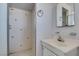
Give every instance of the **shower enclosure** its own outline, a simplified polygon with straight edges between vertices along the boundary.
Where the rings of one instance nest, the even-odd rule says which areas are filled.
[[[8,7],[9,13],[8,11],[9,16],[8,14],[9,18],[9,20],[8,24],[9,22],[8,27],[9,25],[8,30],[9,34],[8,32],[9,36],[8,34],[9,37],[7,38],[9,38],[8,43],[8,55],[13,56],[34,56],[35,54],[35,23],[34,25],[35,22],[34,21],[35,17],[34,19],[35,14],[34,9],[34,4],[30,3],[31,4],[27,3],[11,3],[7,5],[9,6]],[[24,7],[26,8],[21,8]],[[30,8],[31,6],[31,10]]]

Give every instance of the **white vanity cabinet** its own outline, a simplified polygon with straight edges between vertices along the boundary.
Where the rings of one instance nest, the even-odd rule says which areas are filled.
[[[49,40],[43,40],[41,41],[42,49],[42,55],[45,56],[77,56],[78,52],[78,50],[77,50],[79,46],[78,44],[74,44],[76,43],[78,43],[74,41],[75,43],[72,42],[71,45],[67,46],[57,46],[55,45],[55,41]],[[69,42],[70,42],[70,41],[69,40]],[[57,42],[57,44],[58,44],[58,43]],[[72,45],[72,43],[73,43],[73,44]]]
[[[52,51],[45,47],[43,47],[43,54],[41,55],[46,56],[56,56],[56,54],[52,52]]]

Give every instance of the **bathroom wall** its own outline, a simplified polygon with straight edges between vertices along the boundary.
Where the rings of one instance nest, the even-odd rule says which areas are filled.
[[[5,3],[0,3],[0,56],[7,56],[7,4]]]
[[[59,31],[61,36],[64,37],[74,39],[79,39],[79,19],[78,21],[79,17],[79,5],[77,2],[75,5],[75,9],[74,7],[75,13],[75,26],[70,27],[66,27],[58,28],[56,25],[56,8],[57,4],[55,3],[50,4],[46,3],[47,4],[43,3],[45,4],[39,3],[41,4],[36,4],[36,12],[41,9],[42,11],[43,9],[44,13],[42,17],[38,17],[37,15],[37,19],[36,22],[37,20],[36,31],[36,36],[37,34],[36,39],[37,39],[36,42],[36,53],[37,55],[41,55],[42,49],[41,51],[41,47],[40,40],[42,39],[51,38],[55,36],[56,36],[56,32],[58,32]],[[76,36],[72,36],[69,34],[73,32],[74,33],[76,33]]]
[[[53,24],[52,22],[53,27],[52,32],[52,36],[56,36],[56,32],[59,31],[61,36],[64,38],[68,38],[76,40],[76,39],[79,40],[79,3],[75,3],[74,5],[75,15],[75,26],[71,27],[64,27],[60,28],[56,27],[56,8],[57,7],[53,8],[53,14],[52,12],[53,16],[53,20],[52,18],[53,22],[52,20]],[[73,32],[73,33],[77,33],[75,34],[77,35],[73,36],[69,34]],[[78,56],[79,54],[79,48],[78,50]]]
[[[23,50],[27,50],[32,48],[32,12],[26,11],[20,9],[14,8],[10,8],[9,11],[9,28],[10,26],[9,31],[9,41],[10,53],[11,53]]]
[[[56,5],[57,4],[47,3],[42,4],[44,3],[39,3],[37,4],[36,5],[36,11],[37,12],[39,11],[37,10],[41,10],[39,9],[43,10],[43,14],[44,13],[42,17],[38,17],[38,15],[37,17],[36,20],[37,18],[36,23],[36,55],[41,55],[42,49],[41,51],[41,47],[40,40],[47,38],[48,38],[52,37],[52,33],[54,28],[53,29],[54,24],[53,26],[54,21],[53,23],[53,18],[56,18],[54,17],[55,13],[53,9]],[[36,15],[38,14],[36,13]],[[53,13],[54,13],[54,14],[53,15]]]
[[[64,37],[74,39],[79,39],[79,33],[78,33],[79,31],[78,26],[79,28],[79,22],[78,24],[79,20],[78,21],[79,17],[78,19],[79,12],[78,14],[79,10],[79,4],[75,4],[74,8],[75,6],[74,11],[75,9],[75,26],[69,27],[64,27],[58,28],[56,25],[56,7],[53,8],[53,11],[52,15],[53,13],[52,23],[53,21],[52,26],[53,24],[52,34],[53,36],[56,35],[56,32],[59,31],[61,36]],[[71,36],[70,33],[72,33],[72,32],[77,34],[76,36]]]

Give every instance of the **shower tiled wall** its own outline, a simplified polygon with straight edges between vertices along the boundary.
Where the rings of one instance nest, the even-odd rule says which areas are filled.
[[[32,19],[31,15],[32,16],[31,12],[22,10],[15,8],[9,8],[9,44],[10,50],[9,48],[10,52],[10,53],[19,51],[24,50],[26,50],[32,48],[32,29],[31,31],[32,27],[32,22],[31,24],[32,20],[31,17]]]

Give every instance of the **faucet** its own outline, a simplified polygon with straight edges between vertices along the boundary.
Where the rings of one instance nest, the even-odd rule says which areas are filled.
[[[55,33],[59,36],[58,37],[57,41],[62,42],[64,42],[63,38],[59,35],[60,33],[61,32],[57,32]]]
[[[61,36],[60,37],[59,35],[57,40],[61,42],[65,42],[64,41]]]

